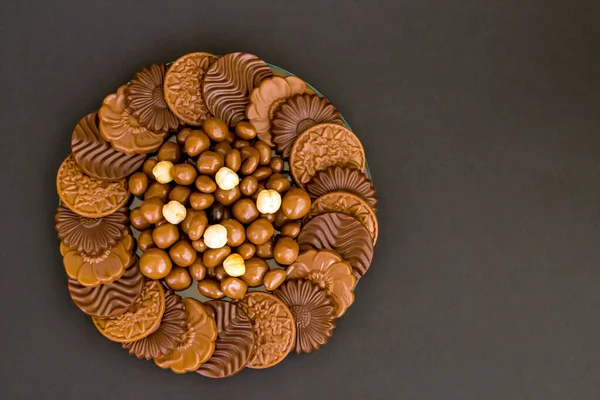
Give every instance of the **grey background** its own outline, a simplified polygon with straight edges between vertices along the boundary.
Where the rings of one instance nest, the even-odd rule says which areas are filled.
[[[3,1],[0,6],[0,89],[2,193],[0,295],[1,307],[1,399],[274,399],[545,399],[600,399],[600,212],[600,8],[597,1],[544,0],[234,1]],[[292,356],[272,370],[244,372],[229,380],[214,381],[192,374],[179,376],[138,360],[95,332],[94,324],[70,302],[52,221],[56,200],[55,171],[68,152],[71,130],[81,117],[99,106],[103,98],[148,63],[170,61],[189,51],[224,53],[241,50],[253,52],[272,63],[291,70],[325,93],[340,109],[363,142],[380,196],[380,236],[372,269],[356,289],[357,301],[340,321],[328,346],[310,356]]]

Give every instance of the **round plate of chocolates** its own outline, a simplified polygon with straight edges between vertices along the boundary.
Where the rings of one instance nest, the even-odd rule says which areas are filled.
[[[322,94],[301,79],[250,54],[241,52],[220,56],[201,52],[188,54],[171,63],[149,65],[105,98],[99,108],[79,120],[71,136],[71,152],[58,169],[56,182],[60,203],[54,218],[70,294],[75,305],[90,317],[100,334],[122,346],[130,354],[177,373],[195,372],[209,378],[230,377],[245,368],[264,369],[277,365],[291,353],[311,353],[330,341],[337,321],[354,302],[354,288],[370,267],[378,232],[376,191],[371,181],[363,146],[335,107]]]

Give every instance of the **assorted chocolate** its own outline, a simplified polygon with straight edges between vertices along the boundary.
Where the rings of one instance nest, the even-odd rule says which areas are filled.
[[[100,108],[78,121],[71,138],[71,153],[57,171],[57,191],[61,200],[55,219],[69,292],[76,306],[91,317],[98,331],[140,359],[153,360],[160,367],[179,373],[192,372],[215,379],[232,376],[245,368],[264,369],[280,363],[290,352],[309,353],[320,348],[331,338],[337,321],[354,302],[354,286],[370,267],[378,231],[375,187],[365,173],[366,163],[363,147],[354,133],[348,129],[336,108],[297,76],[282,76],[257,56],[247,53],[232,53],[220,57],[201,52],[185,55],[171,64],[152,64],[135,74],[130,82],[105,98]],[[211,300],[204,303],[175,293],[190,289]]]

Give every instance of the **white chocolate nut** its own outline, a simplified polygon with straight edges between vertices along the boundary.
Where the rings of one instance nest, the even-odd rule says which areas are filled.
[[[226,167],[221,167],[217,172],[215,176],[215,180],[218,186],[222,190],[230,190],[234,188],[239,184],[240,180],[239,176],[231,169]]]
[[[235,253],[229,255],[223,262],[223,267],[228,275],[234,277],[238,277],[244,275],[246,271],[245,263],[241,255]]]
[[[227,230],[224,226],[220,224],[216,224],[208,227],[205,231],[203,236],[204,242],[208,248],[215,249],[221,248],[227,244]]]
[[[183,221],[187,215],[187,211],[185,207],[179,201],[173,200],[163,206],[162,211],[164,217],[170,224],[176,225]]]
[[[257,209],[264,214],[272,214],[278,211],[281,205],[282,200],[280,194],[276,191],[272,189],[268,189],[266,190],[262,190],[258,195],[256,202]]]
[[[152,173],[158,183],[165,184],[171,182],[174,178],[175,172],[173,163],[167,160],[158,162],[153,168]]]

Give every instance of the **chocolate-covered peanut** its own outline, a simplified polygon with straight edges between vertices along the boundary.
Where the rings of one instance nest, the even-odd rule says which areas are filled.
[[[142,166],[142,171],[146,174],[149,179],[149,180],[154,181],[154,176],[152,172],[152,171],[154,167],[158,162],[158,160],[154,158],[149,158],[144,161],[144,162]]]
[[[147,229],[143,231],[142,231],[139,236],[137,241],[138,245],[138,248],[143,252],[150,248],[155,247],[154,240],[153,242],[152,235],[152,229]]]
[[[173,163],[177,163],[181,160],[182,154],[180,146],[175,142],[167,141],[160,147],[158,151],[157,156],[158,161],[169,161]]]
[[[195,180],[197,176],[197,172],[196,168],[192,165],[187,163],[183,163],[181,164],[176,164],[174,167],[174,179],[177,184],[182,185],[191,185]]]
[[[213,151],[220,154],[224,159],[229,151],[233,149],[232,148],[231,146],[228,142],[224,141],[219,143],[218,143],[213,147]]]
[[[164,279],[167,286],[173,290],[179,291],[184,290],[190,287],[192,283],[192,278],[190,274],[186,268],[178,267],[173,267],[169,273]]]
[[[130,222],[133,227],[138,230],[141,231],[151,227],[152,224],[146,220],[144,216],[139,207],[138,208],[132,209],[130,212]]]
[[[214,197],[216,201],[225,206],[229,206],[238,200],[241,196],[241,192],[239,185],[229,190],[223,190],[219,188],[214,192]]]
[[[210,139],[203,131],[199,130],[192,130],[187,137],[184,144],[184,149],[185,153],[192,157],[195,157],[199,155],[203,152],[209,149],[211,144]]]
[[[291,265],[297,259],[299,252],[299,246],[296,240],[292,238],[286,236],[282,236],[278,238],[273,251],[273,254],[276,262],[282,265]]]
[[[179,231],[177,226],[169,223],[165,223],[155,228],[152,233],[152,238],[157,247],[164,249],[168,248],[172,245],[179,240]]]
[[[254,148],[250,146],[247,146],[240,149],[240,153],[242,158],[242,164],[240,168],[239,172],[244,175],[249,175],[253,173],[259,165],[260,153]]]
[[[268,259],[273,258],[274,254],[274,242],[273,238],[268,239],[265,243],[258,245],[256,245],[256,253],[255,251],[256,256],[260,257],[264,259]]]
[[[215,197],[211,194],[205,193],[195,192],[191,194],[189,199],[190,205],[194,210],[204,210],[210,207],[215,201]]]
[[[202,175],[197,177],[195,181],[195,185],[198,190],[203,193],[213,193],[217,188],[216,182],[210,177],[206,175]]]
[[[253,139],[256,135],[257,134],[256,130],[253,126],[253,125],[246,121],[241,121],[236,124],[235,128],[235,132],[238,137],[245,140],[249,140]]]
[[[185,240],[180,240],[172,245],[169,250],[169,254],[171,258],[174,263],[181,267],[187,267],[193,264],[196,259],[197,254],[192,246],[189,241]]]
[[[197,287],[199,292],[204,296],[214,299],[220,299],[225,296],[225,295],[221,289],[221,286],[219,281],[212,279],[204,279],[198,283]]]
[[[255,253],[256,247],[253,243],[247,242],[244,243],[237,247],[236,252],[245,260],[247,260],[253,257]]]
[[[252,174],[257,180],[259,182],[263,181],[270,177],[271,176],[273,172],[270,167],[265,166],[261,166],[256,169]]]
[[[134,195],[138,196],[143,194],[147,189],[149,184],[149,180],[147,175],[143,172],[136,172],[129,177],[128,184],[129,191]]]
[[[259,153],[259,165],[263,165],[264,166],[269,164],[271,160],[271,147],[266,143],[259,140],[255,142],[253,146]]]
[[[248,226],[246,233],[248,240],[256,245],[260,245],[267,242],[274,234],[274,229],[272,224],[267,220],[263,218],[259,218]]]
[[[311,198],[305,190],[298,188],[292,188],[283,196],[281,208],[282,213],[288,218],[294,220],[299,219],[307,215],[311,207]]]
[[[227,229],[227,245],[231,247],[237,247],[243,244],[246,238],[244,226],[238,221],[233,219],[222,220],[221,224]]]
[[[207,270],[205,266],[203,264],[200,258],[197,258],[193,264],[188,267],[188,271],[191,277],[195,280],[200,281],[204,279],[206,275]]]
[[[146,221],[151,224],[155,224],[163,219],[162,209],[165,203],[158,197],[154,197],[143,201],[143,202],[140,206],[140,210]]]
[[[267,263],[262,259],[257,257],[253,257],[245,260],[246,271],[241,278],[248,286],[252,287],[256,287],[262,285],[265,274],[269,271],[269,267]]]
[[[224,157],[220,154],[216,152],[210,151],[205,151],[201,153],[197,160],[197,167],[198,171],[202,174],[209,175],[214,175],[220,168],[224,166]]]
[[[259,213],[254,201],[246,198],[238,200],[233,206],[232,211],[234,217],[240,222],[244,224],[250,223],[254,221],[259,217]]]
[[[225,166],[226,166],[235,172],[236,172],[240,169],[242,161],[240,151],[237,149],[230,149],[225,156]]]
[[[221,283],[221,289],[225,295],[235,300],[242,298],[246,294],[247,290],[247,285],[241,279],[233,277],[228,277],[223,279]]]
[[[284,160],[280,157],[276,156],[278,157],[272,157],[269,166],[275,173],[281,172],[283,170],[284,166]]]
[[[161,279],[168,275],[172,268],[172,262],[167,252],[158,248],[151,248],[142,254],[139,262],[140,270],[143,274],[145,276],[151,279]]]
[[[277,173],[273,173],[269,178],[266,184],[266,188],[269,189],[276,190],[278,193],[283,194],[289,190],[291,186],[291,182],[283,174]]]
[[[193,190],[187,186],[177,185],[169,192],[168,199],[169,201],[173,200],[177,201],[186,207],[189,203],[189,199]]]
[[[176,138],[177,143],[182,146],[184,145],[187,138],[192,131],[192,129],[190,128],[183,128],[177,133]]]
[[[231,252],[231,248],[228,246],[224,246],[217,249],[207,249],[203,254],[203,258],[202,260],[204,265],[208,268],[214,268],[220,265],[223,261]]]
[[[283,269],[275,269],[268,271],[265,275],[263,279],[263,283],[266,290],[272,291],[278,288],[286,279],[286,271]]]
[[[227,139],[228,133],[228,127],[226,123],[222,120],[218,118],[214,117],[209,117],[204,120],[202,126],[203,130],[209,137],[209,138],[215,142],[221,142]]]
[[[245,196],[249,196],[253,195],[256,191],[258,187],[258,181],[255,176],[249,175],[251,176],[247,176],[242,179],[239,186],[241,191]]]
[[[160,198],[163,202],[167,202],[169,193],[172,187],[168,184],[163,184],[155,181],[151,183],[147,189],[144,194],[144,200],[156,197]]]
[[[295,238],[299,235],[301,228],[301,226],[299,222],[293,221],[291,221],[284,224],[280,228],[280,232],[282,236],[286,236],[288,237]]]

